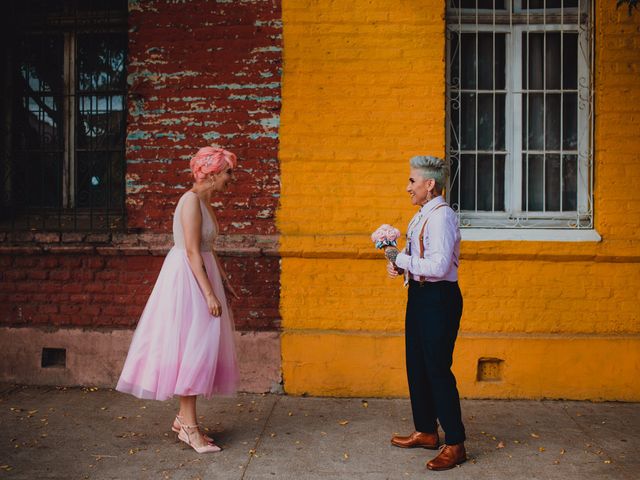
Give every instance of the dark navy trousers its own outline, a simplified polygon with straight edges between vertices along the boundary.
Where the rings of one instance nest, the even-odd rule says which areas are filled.
[[[459,395],[456,384],[456,380],[451,370],[453,351],[459,328],[463,304],[461,293],[457,282],[442,281],[438,282],[418,282],[411,280],[409,286],[405,325],[406,363],[413,418],[416,431],[430,433],[437,432],[438,420],[445,433],[445,444],[456,444],[465,441],[465,430],[462,422]]]

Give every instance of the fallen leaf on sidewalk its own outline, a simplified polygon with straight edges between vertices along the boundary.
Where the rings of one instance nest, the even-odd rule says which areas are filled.
[[[347,420],[341,420],[337,422],[339,423],[339,424],[343,426],[347,425],[350,422]]]
[[[344,459],[348,459],[349,458],[349,454],[345,452],[343,455],[344,457]]]
[[[563,455],[567,452],[566,451],[563,447],[560,451],[560,454]]]
[[[110,455],[96,454],[92,454],[96,459],[96,461],[99,461],[103,459],[104,458],[117,458],[116,456]]]
[[[613,462],[610,460],[605,460],[604,463],[606,464],[610,464]]]
[[[539,447],[539,449],[537,449],[541,452],[544,452],[546,449],[543,447]]]
[[[539,435],[535,433],[531,433],[531,435],[530,433],[531,437],[536,438],[540,438],[540,436]]]
[[[505,448],[505,443],[502,441],[501,441],[497,444],[496,449],[500,449]]]
[[[362,407],[364,408],[368,408],[368,401],[364,400],[362,400],[361,403],[362,403]]]

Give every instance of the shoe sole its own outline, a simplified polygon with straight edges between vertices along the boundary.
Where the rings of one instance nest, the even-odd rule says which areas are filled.
[[[400,448],[410,449],[417,448],[421,448],[431,450],[437,450],[439,447],[439,445],[432,446],[430,445],[424,445],[406,446],[397,444],[391,441],[391,445]]]
[[[444,471],[452,469],[466,462],[466,459],[459,462],[458,462],[452,466],[444,468],[433,468],[426,465],[427,469],[431,470],[432,471]]]

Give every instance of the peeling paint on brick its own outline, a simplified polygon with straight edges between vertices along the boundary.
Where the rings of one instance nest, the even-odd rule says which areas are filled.
[[[128,77],[131,92],[128,113],[126,201],[128,228],[136,231],[162,234],[171,232],[172,213],[178,198],[190,185],[189,159],[201,145],[216,144],[234,151],[238,156],[237,181],[227,193],[213,201],[223,234],[242,234],[249,241],[276,233],[274,215],[278,205],[280,188],[278,153],[281,98],[282,56],[282,23],[279,0],[238,0],[231,2],[193,0],[186,4],[161,0],[131,0],[130,5],[130,39]],[[239,329],[279,329],[279,260],[245,257],[223,258],[242,291],[258,303],[237,306],[236,317]],[[137,319],[133,315],[127,321],[132,323]]]

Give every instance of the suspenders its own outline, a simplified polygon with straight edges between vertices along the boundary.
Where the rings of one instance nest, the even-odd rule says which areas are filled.
[[[429,218],[427,218],[420,232],[419,237],[419,250],[420,258],[424,258],[424,234],[428,221],[429,223]],[[444,207],[448,207],[448,204],[444,203],[434,208],[434,212],[438,209]],[[421,284],[426,281],[426,277],[422,276],[418,276],[419,280]]]

